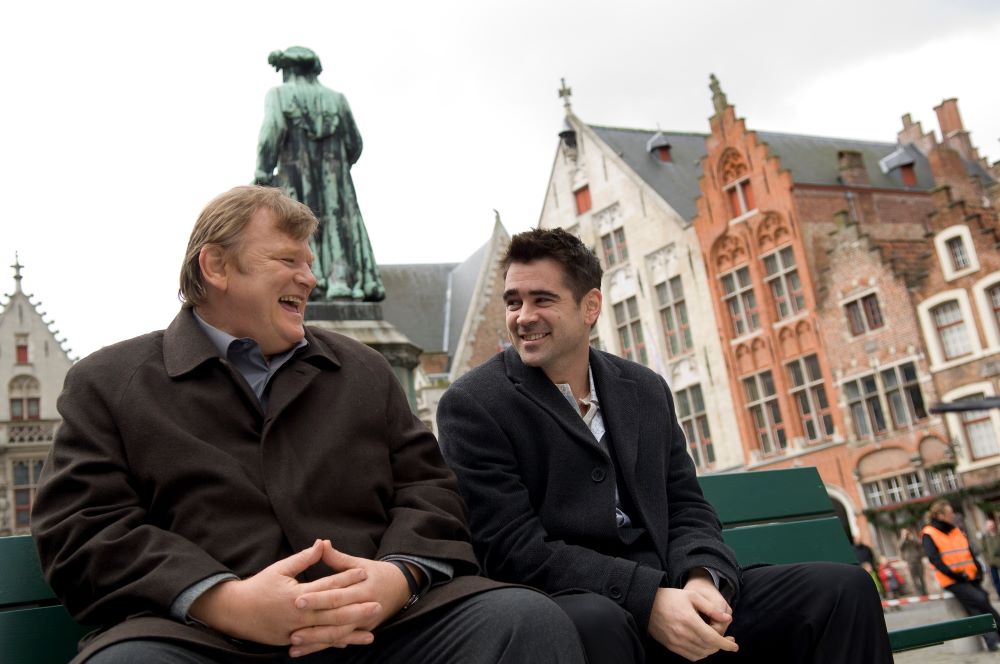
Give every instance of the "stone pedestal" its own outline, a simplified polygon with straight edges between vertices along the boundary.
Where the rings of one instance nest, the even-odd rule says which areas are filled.
[[[337,332],[365,344],[381,353],[391,365],[406,394],[412,411],[416,414],[415,372],[422,351],[393,325],[382,318],[381,305],[373,302],[334,301],[330,302],[309,302],[306,307],[305,318],[307,325]]]

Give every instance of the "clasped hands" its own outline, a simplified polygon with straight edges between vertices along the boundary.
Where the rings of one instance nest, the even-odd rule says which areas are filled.
[[[732,609],[716,587],[707,571],[699,569],[692,571],[684,588],[661,588],[656,592],[649,624],[649,634],[668,649],[691,661],[700,660],[720,650],[736,652],[738,647],[733,636],[724,636],[732,620]]]
[[[231,637],[272,645],[290,645],[289,655],[298,657],[328,648],[370,644],[374,641],[373,629],[401,609],[410,595],[406,578],[394,564],[350,556],[335,549],[329,540],[317,540],[312,546],[275,563],[249,578],[222,582],[202,594],[192,605],[189,612],[191,617]],[[301,583],[295,577],[320,562],[325,563],[334,573],[314,581]]]

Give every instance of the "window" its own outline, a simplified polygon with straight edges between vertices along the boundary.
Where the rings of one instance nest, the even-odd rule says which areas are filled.
[[[887,431],[890,425],[896,429],[904,429],[928,417],[918,380],[915,363],[908,362],[845,382],[842,387],[853,422],[855,435],[859,438],[869,437]],[[888,405],[889,418],[885,412]]]
[[[882,327],[884,323],[877,297],[874,293],[849,302],[844,306],[850,331],[854,337]]]
[[[952,468],[944,468],[944,469],[927,473],[928,483],[932,494],[940,494],[951,491],[956,491],[958,487],[957,479]]]
[[[809,441],[818,441],[833,435],[834,431],[833,422],[817,356],[811,355],[793,361],[787,365],[791,387],[791,395],[797,402],[800,416],[805,434]]]
[[[914,363],[906,363],[880,372],[881,383],[885,393],[894,427],[901,428],[908,426],[919,420],[925,419],[927,415],[922,396],[918,383],[916,369]]]
[[[863,485],[866,500],[868,507],[880,507],[922,497],[929,495],[926,485],[920,473],[916,472],[911,472],[905,474],[865,483]],[[939,490],[933,492],[939,494],[945,492],[945,482],[942,477],[938,477]],[[953,473],[951,479],[954,483]]]
[[[803,309],[805,305],[801,284],[796,268],[792,246],[788,246],[763,258],[766,274],[765,278],[769,286],[777,308],[779,319],[791,316]]]
[[[935,307],[930,311],[939,338],[945,359],[952,359],[972,353],[972,348],[964,319],[959,304],[957,300],[951,300]]]
[[[614,313],[623,356],[627,359],[646,365],[648,362],[636,297],[632,296],[621,302],[614,305]]]
[[[733,218],[739,217],[756,208],[753,191],[750,185],[749,179],[745,178],[725,188],[725,192],[728,198]]]
[[[8,385],[8,389],[10,412],[10,421],[34,420],[40,419],[40,382],[33,376],[21,375],[13,377]]]
[[[618,228],[600,237],[605,264],[609,268],[628,261],[628,254],[624,229]]]
[[[28,335],[24,334],[17,334],[15,337],[15,346],[16,362],[19,364],[27,364],[29,361]]]
[[[757,437],[757,441],[761,451],[765,455],[773,455],[787,448],[787,442],[772,375],[769,370],[743,379],[744,392],[747,403],[747,407],[752,417]]]
[[[693,348],[693,342],[689,324],[681,279],[679,276],[671,277],[668,282],[662,282],[656,285],[656,291],[667,349],[670,357],[675,357]]]
[[[724,293],[724,301],[729,312],[733,335],[737,337],[741,336],[759,328],[760,324],[756,301],[751,282],[749,271],[747,267],[742,267],[720,276]]]
[[[661,147],[656,148],[657,155],[661,162],[672,162],[672,158],[669,144]]]
[[[844,392],[853,421],[855,433],[859,439],[886,431],[887,427],[886,419],[879,399],[877,383],[874,374],[844,383]]]
[[[702,393],[700,385],[694,385],[686,389],[679,390],[675,393],[679,422],[684,431],[691,456],[698,468],[705,468],[715,463],[715,456]]]
[[[956,236],[946,240],[946,245],[951,262],[952,269],[956,272],[970,267],[971,263],[962,236]]]
[[[13,488],[15,513],[14,515],[15,529],[24,530],[30,526],[30,512],[33,502],[38,481],[43,465],[43,461],[38,459],[30,460],[17,460],[12,463]]]
[[[961,411],[960,418],[965,438],[973,460],[997,455],[1000,451],[989,410]],[[960,400],[973,399],[981,399],[986,396],[982,393],[962,397]]]
[[[900,167],[900,171],[902,182],[905,187],[913,187],[917,186],[917,180],[913,164],[905,164]]]
[[[589,190],[589,186],[584,186],[584,187],[574,192],[577,214],[580,215],[590,210],[592,206],[590,193]]]
[[[996,284],[985,291],[993,314],[993,318],[998,330],[1000,330],[1000,284]]]

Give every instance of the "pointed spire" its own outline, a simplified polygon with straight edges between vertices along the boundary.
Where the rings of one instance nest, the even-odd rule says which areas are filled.
[[[15,252],[15,263],[9,267],[14,268],[15,292],[20,293],[22,292],[21,283],[22,278],[21,271],[24,266],[20,264],[17,252]]]
[[[729,105],[725,94],[722,90],[717,78],[713,72],[710,76],[710,89],[712,92],[712,99],[716,114],[722,114]]]
[[[558,92],[558,96],[563,99],[564,107],[567,114],[572,113],[570,98],[572,94],[572,89],[566,85],[565,78],[561,78],[561,86]]]

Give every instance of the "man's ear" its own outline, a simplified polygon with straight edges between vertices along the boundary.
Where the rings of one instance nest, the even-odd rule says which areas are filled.
[[[594,288],[584,295],[583,300],[585,319],[586,325],[593,326],[597,320],[601,312],[602,304],[602,292],[598,289]]]
[[[228,286],[227,254],[221,246],[213,244],[207,244],[201,248],[198,259],[201,272],[205,283],[224,293]]]

